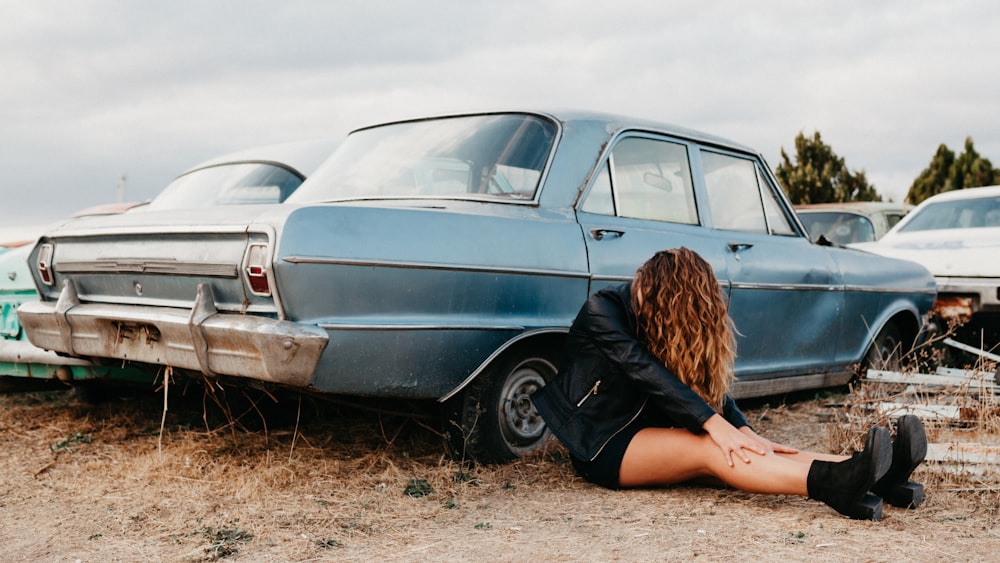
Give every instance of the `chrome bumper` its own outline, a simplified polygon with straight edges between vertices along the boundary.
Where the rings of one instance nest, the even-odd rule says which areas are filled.
[[[217,312],[210,284],[200,284],[194,309],[96,304],[80,304],[73,282],[68,279],[57,303],[39,301],[24,303],[18,310],[20,322],[29,340],[38,347],[80,357],[111,358],[190,369],[209,375],[217,374],[251,378],[298,387],[308,386],[328,339],[327,332],[318,327],[260,317]]]

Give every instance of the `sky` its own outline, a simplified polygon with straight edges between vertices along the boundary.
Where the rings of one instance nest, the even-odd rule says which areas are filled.
[[[621,0],[602,2],[563,0],[436,0],[432,2],[265,0],[176,0],[172,2],[0,0],[0,230],[57,219],[89,206],[116,201],[122,176],[126,201],[153,198],[175,176],[199,162],[235,150],[280,142],[344,136],[354,128],[390,120],[464,111],[555,108],[605,111],[657,120],[725,137],[761,151],[773,169],[781,162],[782,148],[794,159],[794,138],[817,131],[853,172],[862,170],[882,196],[899,201],[942,143],[959,153],[970,136],[978,152],[1000,167],[1000,78],[995,60],[1000,51],[1000,3],[984,1],[841,0],[836,2]]]

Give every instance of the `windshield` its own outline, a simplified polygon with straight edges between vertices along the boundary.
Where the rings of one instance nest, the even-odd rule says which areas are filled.
[[[1000,197],[990,197],[947,201],[930,204],[914,213],[907,223],[899,228],[899,232],[910,232],[931,230],[1000,227]]]
[[[799,212],[799,218],[809,233],[811,238],[815,241],[821,235],[831,242],[843,245],[859,242],[870,242],[875,240],[875,229],[871,221],[866,217],[852,213],[834,212]]]
[[[257,162],[248,162],[212,166],[192,171],[177,178],[146,206],[136,209],[140,211],[210,207],[214,206],[277,203],[284,201],[303,181],[302,177],[285,168],[272,164]]]
[[[354,132],[288,201],[293,202],[316,202],[351,199],[373,199],[430,197],[499,200],[533,200],[556,133],[556,125],[539,117],[519,114],[501,114],[447,118],[392,124]]]

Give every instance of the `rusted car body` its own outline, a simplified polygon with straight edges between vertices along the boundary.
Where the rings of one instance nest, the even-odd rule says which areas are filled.
[[[935,295],[933,279],[920,265],[812,243],[759,153],[711,135],[653,122],[591,113],[502,112],[448,116],[385,124],[356,130],[284,205],[138,214],[78,222],[43,236],[28,260],[43,300],[21,307],[21,320],[35,345],[67,354],[169,366],[199,374],[247,378],[324,393],[439,400],[467,454],[486,460],[504,460],[537,446],[547,431],[527,397],[557,373],[566,330],[591,291],[630,279],[638,266],[658,249],[686,246],[700,253],[714,266],[739,333],[736,395],[746,397],[844,383],[869,353],[914,341]]]
[[[70,221],[85,217],[111,215],[127,212],[139,214],[225,205],[244,205],[254,203],[274,203],[284,201],[335,148],[337,140],[321,140],[286,143],[243,150],[208,160],[184,172],[176,178],[152,201],[142,204],[131,203],[99,205],[76,213]],[[151,379],[151,371],[115,362],[105,365],[96,365],[88,360],[70,357],[39,348],[28,341],[20,325],[16,311],[24,303],[38,300],[38,294],[26,261],[32,246],[27,245],[0,256],[0,379],[0,389],[29,389],[52,380],[81,383],[95,380],[141,382]]]

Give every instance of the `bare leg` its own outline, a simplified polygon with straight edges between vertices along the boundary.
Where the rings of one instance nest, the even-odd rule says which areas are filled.
[[[751,463],[738,462],[731,468],[721,451],[708,435],[696,435],[685,429],[673,428],[646,428],[637,433],[627,448],[621,465],[619,481],[622,487],[663,486],[701,478],[714,478],[736,488],[750,492],[807,495],[807,477],[812,460],[841,461],[846,457],[806,452],[794,454],[771,454],[764,456],[751,453]]]

